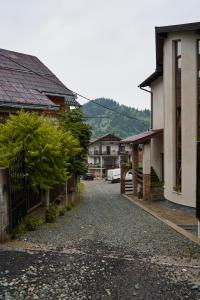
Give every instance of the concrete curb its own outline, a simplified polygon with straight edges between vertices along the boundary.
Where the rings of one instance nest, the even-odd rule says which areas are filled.
[[[127,195],[123,194],[121,195],[125,197],[125,198],[132,202],[136,205],[141,208],[145,211],[153,216],[173,229],[188,239],[192,241],[200,246],[200,239],[196,236],[188,232],[184,229],[172,222],[166,219],[161,217],[156,213],[154,212],[150,209],[146,207],[141,203],[139,203],[132,198]]]

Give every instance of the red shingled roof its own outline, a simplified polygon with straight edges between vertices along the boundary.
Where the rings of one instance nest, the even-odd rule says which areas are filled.
[[[76,100],[76,96],[41,62],[38,58],[34,56],[1,49],[0,50],[0,106],[16,106],[23,107],[30,106],[33,108],[49,108],[56,109],[57,106],[46,95],[59,95],[65,98],[66,105],[80,106]]]

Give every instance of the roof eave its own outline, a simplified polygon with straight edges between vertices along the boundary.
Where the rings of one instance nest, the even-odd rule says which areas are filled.
[[[154,129],[153,131],[153,129],[149,131],[149,135],[143,136],[141,136],[142,133],[140,135],[139,133],[140,137],[136,138],[138,136],[136,135],[134,136],[123,140],[122,139],[121,144],[130,144],[134,145],[135,144],[139,144],[148,143],[151,139],[152,138],[163,134],[163,129]],[[147,134],[147,132],[145,132],[142,134]]]
[[[140,88],[146,87],[152,85],[150,84],[161,76],[163,75],[163,71],[160,69],[161,70],[157,70],[148,77],[140,84],[137,86]]]
[[[22,103],[21,103],[1,102],[0,100],[0,107],[11,108],[29,109],[34,110],[41,110],[45,111],[46,110],[57,111],[59,110],[59,106],[55,105],[56,106],[52,105],[51,106],[45,105],[40,105],[32,104],[34,105]]]

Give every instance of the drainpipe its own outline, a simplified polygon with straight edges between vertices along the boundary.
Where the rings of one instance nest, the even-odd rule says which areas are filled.
[[[154,127],[153,126],[153,92],[150,90],[144,88],[140,86],[138,86],[140,89],[146,92],[150,93],[151,97],[151,121],[150,128]]]
[[[200,221],[198,219],[198,238],[200,238]]]

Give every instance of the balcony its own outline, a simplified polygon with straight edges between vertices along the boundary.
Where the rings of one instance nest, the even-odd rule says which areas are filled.
[[[131,150],[129,150],[123,151],[122,150],[118,151],[118,154],[121,155],[131,155],[132,151],[131,153]]]
[[[90,164],[88,165],[89,169],[98,169],[99,168],[100,170],[101,166],[100,164]],[[104,168],[104,166],[101,167]]]
[[[103,169],[109,169],[118,168],[120,167],[118,163],[111,164],[103,163],[102,168]],[[89,164],[88,167],[90,169],[101,169],[101,168],[100,164]]]
[[[93,151],[89,151],[88,155],[89,154],[91,156],[96,156],[94,155],[101,156],[99,155],[106,156],[117,156],[119,155],[119,151],[118,150],[114,151],[116,150],[105,151],[95,150]]]
[[[88,155],[94,156],[95,155],[101,155],[101,151],[97,150],[91,151],[91,149],[88,153]]]

